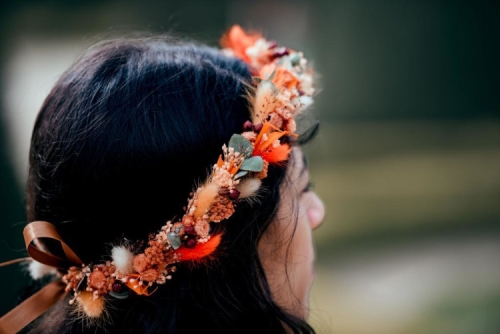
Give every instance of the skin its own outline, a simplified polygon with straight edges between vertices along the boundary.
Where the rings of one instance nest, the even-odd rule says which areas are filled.
[[[275,220],[264,234],[258,246],[260,258],[273,296],[277,304],[293,314],[305,319],[308,314],[309,292],[314,279],[314,262],[315,256],[312,235],[312,231],[320,226],[325,216],[324,204],[310,186],[309,175],[302,152],[299,148],[294,148],[287,172],[287,178],[280,189],[281,195],[281,200]]]

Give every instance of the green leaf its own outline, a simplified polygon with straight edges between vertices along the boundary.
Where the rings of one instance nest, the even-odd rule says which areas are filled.
[[[235,152],[238,152],[244,156],[247,157],[252,153],[253,148],[251,143],[247,139],[242,136],[238,134],[234,134],[231,138],[229,142],[229,147],[234,149]]]
[[[301,58],[299,54],[300,53],[295,53],[289,56],[290,60],[292,66],[296,66],[300,64],[300,60]]]
[[[179,235],[173,232],[169,232],[167,235],[167,238],[170,244],[174,250],[179,248],[181,245],[181,240]]]
[[[115,292],[112,290],[108,292],[109,294],[115,298],[120,299],[126,299],[129,295],[129,291],[127,288],[126,290],[120,293]]]
[[[240,178],[248,174],[248,171],[246,171],[240,170],[234,177],[235,180]]]
[[[256,172],[259,172],[263,170],[263,161],[261,157],[259,156],[256,156],[245,159],[240,168],[240,170]]]

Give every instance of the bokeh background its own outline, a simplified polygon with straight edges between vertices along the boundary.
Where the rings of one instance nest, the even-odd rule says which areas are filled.
[[[0,16],[0,262],[24,256],[22,230],[26,222],[23,208],[29,139],[35,116],[44,98],[61,73],[90,45],[104,38],[138,32],[167,33],[216,46],[221,33],[235,22],[257,30],[285,45],[305,52],[316,68],[321,91],[312,112],[321,122],[321,132],[315,141],[306,148],[316,189],[327,206],[327,218],[315,235],[317,250],[317,278],[312,292],[310,321],[319,333],[500,333],[500,80],[500,6],[493,1],[416,1],[320,0],[312,1],[256,0],[112,1],[98,0],[48,1],[18,0],[1,3]],[[27,278],[24,272],[14,266],[0,269],[0,315],[10,309]]]

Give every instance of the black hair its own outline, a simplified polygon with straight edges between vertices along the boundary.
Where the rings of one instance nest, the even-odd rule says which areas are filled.
[[[162,38],[112,40],[98,45],[76,63],[62,76],[46,99],[36,121],[31,142],[27,205],[28,221],[45,220],[55,225],[63,239],[85,263],[104,261],[112,245],[123,240],[145,240],[168,220],[181,214],[196,181],[203,181],[221,151],[222,144],[227,143],[232,134],[242,132],[242,126],[249,118],[249,107],[245,95],[252,79],[249,70],[244,62],[223,55],[216,49],[190,43],[168,41]],[[30,327],[31,332],[81,333],[85,332],[132,333],[193,333],[200,331],[219,333],[313,333],[313,329],[303,320],[274,303],[257,251],[258,241],[275,216],[280,199],[279,187],[285,178],[286,166],[270,167],[268,177],[263,180],[264,197],[256,209],[242,201],[232,217],[214,227],[225,230],[216,258],[202,265],[179,265],[172,279],[148,297],[134,295],[124,300],[110,300],[105,323],[93,324],[71,314],[67,296]]]

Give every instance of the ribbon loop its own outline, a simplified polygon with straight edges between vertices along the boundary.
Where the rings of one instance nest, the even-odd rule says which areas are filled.
[[[23,232],[27,252],[34,260],[46,265],[58,268],[67,268],[71,265],[81,266],[82,262],[80,259],[62,239],[55,226],[48,222],[44,221],[35,221],[26,226]],[[45,238],[57,241],[61,246],[66,258],[62,258],[53,254],[42,246],[42,238]]]
[[[48,222],[42,221],[36,221],[27,225],[23,232],[27,252],[33,260],[52,267],[61,268],[67,268],[72,265],[80,266],[82,262],[80,259],[62,239],[55,226]],[[0,333],[12,334],[18,332],[42,314],[66,295],[65,288],[65,284],[58,279],[43,288],[9,312],[0,318]],[[49,251],[43,244],[43,239],[49,239],[57,242],[61,247],[63,251],[64,257],[57,256]],[[2,266],[24,261],[30,258],[23,258],[10,261],[0,264]]]

